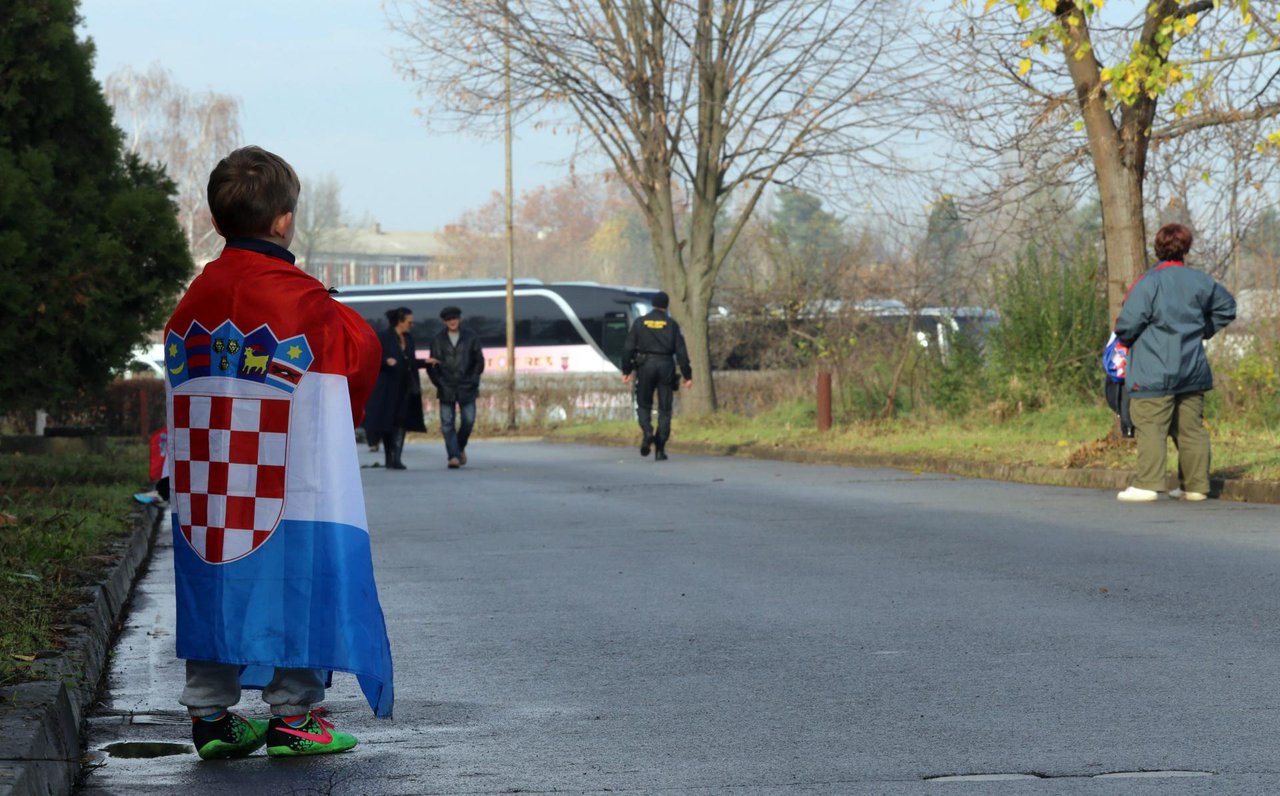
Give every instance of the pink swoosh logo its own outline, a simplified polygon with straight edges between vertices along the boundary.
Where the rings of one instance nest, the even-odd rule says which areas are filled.
[[[321,722],[321,727],[323,734],[315,734],[292,728],[286,726],[277,728],[281,732],[291,735],[323,745],[327,745],[331,743],[333,738],[327,727]]]

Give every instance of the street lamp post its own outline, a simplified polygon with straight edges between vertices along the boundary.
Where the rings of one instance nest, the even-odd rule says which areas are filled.
[[[515,252],[514,243],[512,143],[512,103],[509,35],[504,35],[504,39],[505,153],[506,229],[507,237],[506,308],[507,420],[507,430],[514,430],[516,426],[515,327],[514,296]],[[509,6],[503,26],[509,28]]]

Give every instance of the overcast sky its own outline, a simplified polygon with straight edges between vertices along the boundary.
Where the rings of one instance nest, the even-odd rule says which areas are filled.
[[[343,203],[355,219],[365,216],[393,230],[432,230],[457,219],[462,211],[478,206],[503,186],[502,142],[429,133],[414,109],[420,106],[412,87],[394,72],[387,52],[400,43],[389,30],[378,0],[185,0],[81,0],[82,30],[97,46],[96,76],[101,80],[124,65],[141,72],[155,62],[170,70],[178,83],[192,90],[213,90],[240,98],[244,142],[261,145],[287,158],[304,178],[332,171],[341,183]],[[566,136],[529,130],[516,132],[516,191],[559,180],[568,172],[563,163],[572,146]]]

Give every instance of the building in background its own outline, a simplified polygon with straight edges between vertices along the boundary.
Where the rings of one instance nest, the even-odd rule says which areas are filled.
[[[328,286],[389,284],[399,282],[438,279],[447,250],[437,233],[385,231],[376,223],[364,228],[344,228],[327,237],[324,244],[308,258],[304,255],[299,258],[298,265]]]

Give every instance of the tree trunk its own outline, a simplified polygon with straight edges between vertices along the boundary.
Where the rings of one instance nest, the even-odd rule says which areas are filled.
[[[709,330],[708,317],[712,295],[702,281],[690,275],[703,272],[708,265],[685,260],[683,256],[688,241],[680,240],[675,225],[675,214],[668,204],[670,193],[660,189],[650,194],[650,203],[659,210],[649,215],[652,244],[661,284],[669,294],[671,301],[670,312],[683,331],[692,366],[694,387],[682,393],[681,412],[691,416],[701,416],[713,413],[716,407],[709,357]],[[704,243],[695,245],[701,254],[707,247]]]
[[[1103,213],[1105,254],[1103,273],[1106,283],[1109,318],[1112,323],[1117,316],[1129,286],[1145,268],[1146,255],[1143,207],[1143,179],[1150,120],[1155,107],[1146,103],[1126,113],[1123,125],[1119,127],[1106,105],[1100,65],[1095,58],[1086,19],[1075,11],[1071,3],[1063,3],[1061,17],[1068,37],[1063,49],[1085,126]]]
[[[1143,213],[1142,176],[1134,173],[1122,164],[1104,165],[1095,157],[1103,219],[1106,260],[1106,284],[1109,320],[1114,323],[1129,288],[1146,269],[1147,264],[1145,223]],[[1101,176],[1104,169],[1116,169],[1106,181]]]
[[[681,387],[681,414],[693,417],[711,415],[717,407],[715,390],[709,358],[706,354],[709,350],[709,325],[708,318],[709,300],[694,299],[688,302],[694,306],[692,315],[682,308],[676,319],[682,328],[691,360],[694,384],[691,389]],[[699,310],[696,305],[703,305]]]

